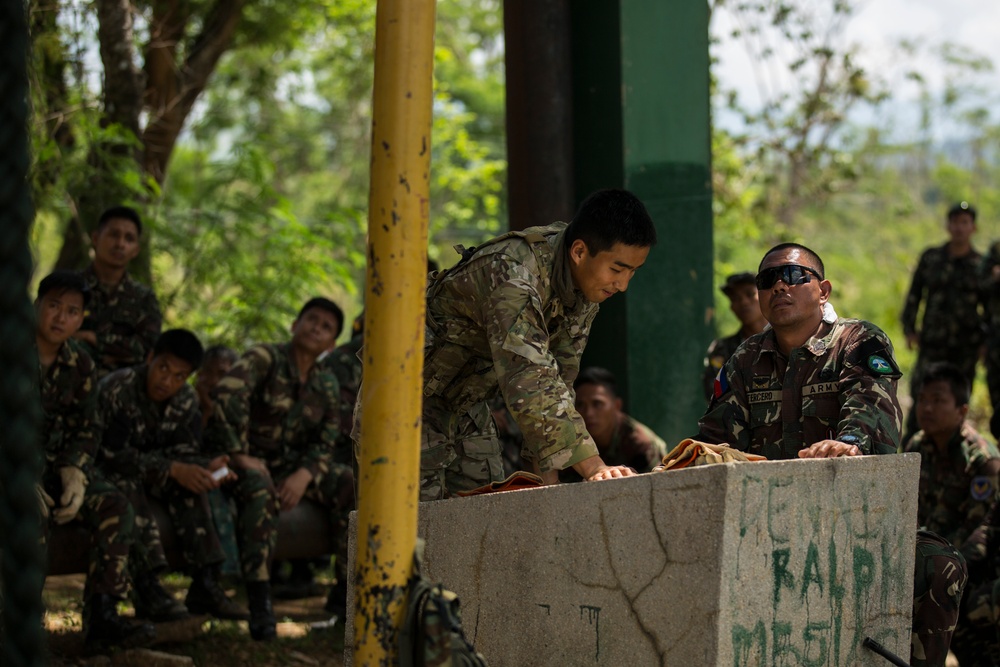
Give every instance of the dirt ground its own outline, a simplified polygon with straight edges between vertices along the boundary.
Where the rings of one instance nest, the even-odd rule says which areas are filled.
[[[344,628],[343,618],[329,628],[330,615],[323,610],[325,596],[290,601],[274,600],[278,638],[269,642],[255,642],[250,639],[246,622],[222,621],[201,617],[156,626],[159,640],[149,649],[191,658],[197,667],[339,667],[343,666]],[[50,652],[48,663],[54,667],[141,664],[147,660],[126,654],[83,657],[82,608],[83,575],[48,577],[43,594],[46,610],[45,622]],[[163,579],[164,586],[177,598],[183,600],[189,580],[178,575],[171,575]],[[245,604],[241,586],[227,585],[226,591]],[[119,610],[125,615],[132,615],[132,607],[125,602]]]

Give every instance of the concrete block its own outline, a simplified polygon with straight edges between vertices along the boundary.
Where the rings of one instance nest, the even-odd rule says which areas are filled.
[[[804,460],[715,465],[603,482],[559,486],[420,504],[419,533],[426,539],[425,574],[460,595],[465,632],[493,667],[536,665],[665,665],[746,667],[760,665],[883,665],[887,662],[861,646],[867,635],[906,659],[909,649],[919,456],[910,454],[830,460]],[[346,664],[351,665],[353,618],[348,617]]]

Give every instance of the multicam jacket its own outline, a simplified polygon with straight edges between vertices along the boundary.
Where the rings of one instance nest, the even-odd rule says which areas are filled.
[[[980,282],[981,254],[974,250],[962,257],[948,257],[948,244],[938,247],[927,249],[922,255],[914,273],[901,318],[904,330],[907,335],[915,333],[920,301],[925,300],[923,321],[919,334],[921,346],[934,346],[952,349],[976,347],[983,342],[985,330],[984,316],[981,311],[983,300]]]
[[[507,234],[485,244],[454,268],[436,276],[428,288],[424,380],[424,395],[444,397],[454,413],[460,413],[501,393],[523,434],[525,455],[535,459],[543,472],[565,468],[597,454],[597,449],[574,405],[573,383],[598,305],[587,301],[573,286],[564,239],[565,222]]]
[[[773,330],[769,329],[746,340],[724,366],[717,379],[713,400],[699,423],[700,433],[694,438],[713,444],[726,443],[738,449],[774,459],[796,458],[799,450],[824,439],[833,439],[857,445],[864,454],[894,453],[900,444],[901,412],[896,393],[896,385],[900,374],[889,339],[878,327],[866,321],[840,318],[831,324],[824,323],[821,337],[813,337],[787,358],[780,353]]]
[[[250,348],[212,390],[214,412],[206,430],[206,446],[213,450],[231,454],[247,454],[264,460],[270,466],[286,470],[306,467],[317,483],[329,472],[340,428],[340,393],[336,377],[320,364],[314,364],[306,378],[302,379],[292,356],[292,344],[261,344]]]
[[[101,284],[91,265],[81,273],[91,291],[91,298],[87,308],[87,314],[81,329],[95,332],[97,343],[96,349],[87,345],[88,351],[98,365],[98,376],[102,377],[111,371],[144,363],[159,336],[162,324],[162,317],[156,296],[151,289],[133,280],[127,273],[116,287],[108,287]]]
[[[92,359],[77,341],[70,339],[62,344],[55,360],[46,370],[41,368],[39,381],[44,420],[41,435],[47,465],[54,469],[71,466],[83,469],[92,461],[96,451],[97,435],[100,428],[97,409],[96,370]]]
[[[200,431],[201,419],[197,395],[190,385],[184,384],[178,393],[160,405],[149,398],[147,391],[148,368],[145,364],[133,368],[121,369],[103,378],[98,385],[98,402],[103,430],[97,459],[100,468],[112,479],[142,479],[154,485],[164,485],[168,479],[171,461],[195,462],[205,464],[207,460],[200,448]]]
[[[945,454],[941,454],[933,441],[922,430],[915,434],[906,445],[905,451],[921,453],[921,465],[918,508],[918,519],[921,526],[944,537],[960,549],[969,534],[981,524],[994,501],[998,498],[997,487],[1000,468],[1000,452],[969,424],[965,422],[948,443]]]

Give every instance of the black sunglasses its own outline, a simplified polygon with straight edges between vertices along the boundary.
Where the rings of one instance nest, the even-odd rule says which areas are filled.
[[[779,279],[789,286],[805,284],[811,282],[811,274],[822,281],[822,276],[815,270],[809,267],[793,264],[789,264],[761,270],[755,277],[755,285],[760,290],[770,289]]]

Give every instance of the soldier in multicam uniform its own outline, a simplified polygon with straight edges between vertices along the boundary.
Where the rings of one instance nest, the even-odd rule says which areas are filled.
[[[583,418],[589,433],[593,438],[603,461],[610,465],[625,465],[639,473],[647,472],[660,463],[667,452],[666,443],[648,427],[634,419],[622,410],[623,401],[617,394],[615,377],[610,371],[599,367],[590,367],[582,370],[574,383],[575,407]],[[583,479],[571,468],[560,472],[560,482],[579,482]]]
[[[931,362],[945,361],[953,363],[965,373],[971,387],[974,381],[977,361],[985,340],[986,323],[984,313],[985,306],[980,277],[982,255],[972,246],[971,239],[976,230],[976,211],[965,201],[950,208],[947,218],[947,229],[950,239],[946,244],[925,250],[914,273],[901,318],[909,349],[919,348],[917,361],[911,374],[911,396],[917,396],[923,371]],[[908,415],[904,435],[908,437],[917,430],[915,415],[912,409]],[[922,323],[918,331],[917,322],[920,303],[924,303]]]
[[[897,452],[902,413],[896,396],[899,373],[890,341],[878,327],[865,321],[838,318],[828,301],[832,288],[818,254],[801,245],[792,243],[777,245],[765,254],[756,277],[760,308],[771,327],[745,341],[718,373],[712,402],[699,423],[698,440],[730,446],[773,459],[816,458]],[[946,591],[947,595],[930,599],[921,594],[915,600],[911,652],[911,665],[944,665],[966,577],[965,561],[957,551],[935,536],[921,532],[917,535],[915,584],[918,594],[927,590]]]
[[[918,520],[923,527],[940,535],[959,548],[984,519],[987,512],[997,497],[1000,452],[965,420],[969,407],[969,387],[965,375],[958,367],[946,362],[939,362],[926,367],[916,406],[917,418],[920,429],[905,446],[905,451],[921,453],[921,470],[918,507]]]
[[[92,237],[95,258],[83,275],[92,293],[87,315],[76,337],[86,348],[97,364],[99,378],[116,369],[134,366],[144,363],[161,330],[162,318],[157,299],[152,290],[132,279],[127,272],[128,263],[139,254],[142,226],[139,214],[133,209],[121,206],[109,209],[102,213]]]
[[[243,574],[250,607],[250,632],[255,641],[276,637],[275,619],[271,602],[270,567],[277,536],[278,511],[292,509],[305,497],[329,509],[337,541],[335,571],[338,579],[326,607],[342,615],[346,613],[347,520],[354,505],[354,479],[350,465],[333,462],[340,421],[340,393],[335,376],[315,361],[334,344],[343,323],[343,313],[331,300],[317,297],[304,304],[293,325],[290,343],[259,345],[250,348],[213,390],[214,413],[206,432],[206,445],[231,456],[231,465],[240,477],[230,490],[236,499]]]
[[[117,601],[124,599],[128,590],[127,570],[129,549],[134,539],[134,513],[127,499],[92,468],[98,425],[94,386],[96,382],[93,360],[71,337],[82,323],[89,292],[81,276],[75,272],[57,271],[41,280],[35,305],[37,315],[36,344],[40,365],[40,386],[44,423],[41,431],[45,460],[41,490],[50,520],[60,525],[77,519],[88,526],[91,536],[83,612],[86,648],[90,651],[116,646],[135,646],[149,643],[155,637],[155,628],[149,623],[136,623],[118,616]]]
[[[421,450],[421,500],[443,499],[458,491],[469,490],[504,478],[501,453],[488,402],[500,392],[524,436],[524,454],[548,483],[557,482],[558,471],[571,466],[587,479],[594,480],[634,474],[626,467],[605,465],[575,406],[571,386],[599,304],[617,292],[625,290],[637,268],[643,264],[657,237],[653,223],[639,199],[624,190],[603,190],[589,196],[568,226],[564,222],[507,234],[466,252],[457,266],[433,276],[428,288]]]
[[[767,323],[760,311],[757,292],[754,282],[754,274],[745,271],[728,276],[725,283],[720,289],[729,298],[730,308],[739,320],[741,325],[740,330],[729,336],[715,339],[708,348],[704,362],[703,384],[706,400],[711,400],[713,394],[715,378],[725,362],[731,357],[741,342],[750,336],[762,332]]]
[[[133,549],[132,568],[136,614],[155,621],[181,619],[189,613],[206,613],[223,619],[245,619],[249,614],[226,596],[219,583],[219,566],[226,559],[214,527],[207,492],[236,477],[225,468],[229,458],[221,455],[209,460],[200,446],[201,417],[195,392],[186,380],[200,365],[204,351],[196,336],[185,329],[166,330],[156,341],[147,364],[116,371],[102,379],[97,390],[103,430],[97,463],[130,500],[136,513],[138,539]],[[172,598],[161,586],[156,575],[168,566],[149,498],[159,499],[166,507],[192,579],[184,606]]]

